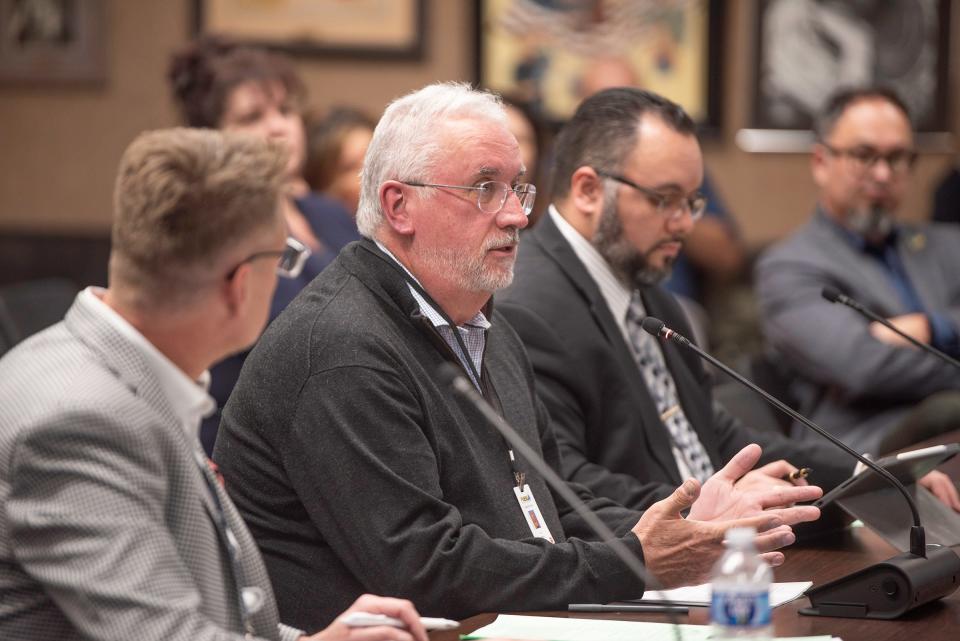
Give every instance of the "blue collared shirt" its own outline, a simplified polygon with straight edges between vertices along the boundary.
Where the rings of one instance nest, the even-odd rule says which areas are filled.
[[[902,302],[907,313],[922,313],[928,317],[931,329],[931,343],[934,347],[953,355],[960,353],[960,336],[950,319],[941,313],[926,309],[910,279],[897,246],[901,231],[896,225],[881,245],[869,245],[864,238],[836,222],[818,207],[817,214],[839,231],[842,238],[855,250],[876,260],[882,268]]]

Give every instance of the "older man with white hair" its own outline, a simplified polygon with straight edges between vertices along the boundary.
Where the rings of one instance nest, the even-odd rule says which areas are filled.
[[[556,469],[560,458],[546,412],[536,396],[530,366],[516,334],[491,305],[492,292],[511,283],[519,235],[533,206],[535,188],[525,182],[517,140],[510,134],[499,99],[458,83],[425,87],[390,104],[377,128],[365,157],[358,225],[365,239],[348,247],[269,328],[248,360],[226,411],[215,454],[233,497],[250,524],[276,585],[281,615],[299,626],[327,618],[369,588],[412,599],[424,613],[461,617],[484,611],[565,608],[569,602],[600,602],[640,596],[645,586],[600,542],[566,503],[559,501],[526,459],[515,455],[474,406],[452,394],[436,374],[444,364],[456,364],[497,411]],[[665,584],[670,585],[703,581],[722,549],[723,532],[735,524],[761,529],[757,545],[776,564],[784,558],[776,549],[794,540],[788,524],[817,517],[816,508],[790,508],[764,513],[735,492],[712,498],[713,522],[684,519],[679,514],[696,500],[701,486],[691,479],[642,515],[573,487]],[[753,465],[756,446],[717,475],[736,475]],[[775,504],[817,496],[819,488],[790,488]]]

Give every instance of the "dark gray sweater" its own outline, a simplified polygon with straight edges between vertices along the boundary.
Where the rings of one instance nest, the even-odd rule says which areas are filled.
[[[439,365],[456,359],[420,311],[397,269],[367,240],[347,246],[267,330],[248,359],[226,409],[215,452],[230,493],[262,549],[276,592],[282,619],[309,631],[324,626],[363,591],[410,598],[423,614],[461,618],[484,611],[564,609],[571,602],[601,602],[641,596],[644,586],[627,571],[606,544],[598,543],[572,509],[552,495],[541,478],[523,461],[519,461],[557,544],[532,538],[512,492],[513,478],[504,441],[473,407],[452,394],[435,376]],[[498,313],[492,315],[481,377],[494,388],[504,416],[557,469],[560,455],[544,409],[535,394],[531,368],[516,334]],[[591,495],[582,485],[573,487],[637,554],[640,542],[629,530],[640,514]]]

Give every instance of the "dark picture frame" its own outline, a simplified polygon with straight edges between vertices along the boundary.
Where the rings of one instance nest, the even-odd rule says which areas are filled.
[[[549,68],[559,57],[568,69],[580,68],[580,73],[586,73],[589,55],[577,55],[576,49],[563,42],[563,28],[554,30],[543,24],[543,15],[559,4],[545,0],[474,0],[475,43],[476,55],[475,80],[478,85],[533,105],[533,111],[546,122],[559,123],[570,117],[579,100],[572,82],[560,82],[562,107],[552,107],[541,99],[543,94],[530,96],[529,88],[537,66]],[[651,18],[659,23],[655,26],[656,38],[662,45],[657,61],[652,60],[642,48],[632,47],[625,54],[636,74],[636,84],[665,95],[683,105],[695,119],[704,135],[718,135],[722,126],[722,85],[723,41],[727,14],[726,0],[693,0],[682,4],[677,14],[662,10]],[[505,49],[520,49],[530,46],[541,48],[536,61],[525,61],[519,56],[497,53]],[[511,36],[503,26],[507,21],[520,25],[529,25],[530,35]],[[635,20],[643,19],[638,3],[618,3]],[[599,6],[594,0],[582,0],[583,13]],[[545,79],[542,83],[557,86],[556,80]],[[556,37],[556,42],[550,42],[551,31]],[[569,7],[577,3],[565,2],[563,6]],[[678,54],[671,60],[670,51]],[[505,75],[513,73],[513,81]],[[681,64],[670,66],[677,59]],[[532,7],[533,13],[525,14]]]
[[[213,34],[246,44],[279,50],[296,56],[401,61],[417,61],[423,57],[426,28],[425,0],[353,0],[349,2],[334,0],[299,0],[282,3],[245,3],[241,0],[193,0],[193,31],[195,35]]]
[[[811,128],[813,117],[832,92],[844,86],[883,85],[897,90],[910,109],[921,146],[937,147],[950,129],[949,110],[950,0],[878,0],[854,3],[805,0],[756,0],[754,31],[755,50],[749,128],[737,133],[738,145],[751,152],[807,151],[813,139]]]
[[[107,77],[106,46],[106,9],[104,0],[0,0],[0,84],[66,85],[103,83]]]

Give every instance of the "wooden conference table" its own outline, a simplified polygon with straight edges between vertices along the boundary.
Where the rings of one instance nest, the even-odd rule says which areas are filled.
[[[803,598],[776,608],[773,614],[775,636],[835,635],[846,641],[960,641],[960,589],[945,599],[929,604],[911,612],[901,619],[889,621],[802,616],[797,611],[808,606],[808,600]],[[786,563],[775,571],[775,581],[812,580],[815,586],[840,577],[871,564],[888,559],[899,552],[867,528],[856,528],[837,535],[812,547],[794,546],[786,550]],[[668,622],[667,616],[658,614],[535,612],[530,614],[566,617]],[[458,631],[430,634],[432,641],[454,641],[461,635],[493,622],[496,614],[482,614],[464,620]],[[708,624],[707,608],[691,608],[689,616],[679,616],[678,623]],[[960,455],[940,467],[955,481],[960,480]],[[940,437],[936,442],[957,442],[960,438],[960,432],[954,432],[946,438]]]

